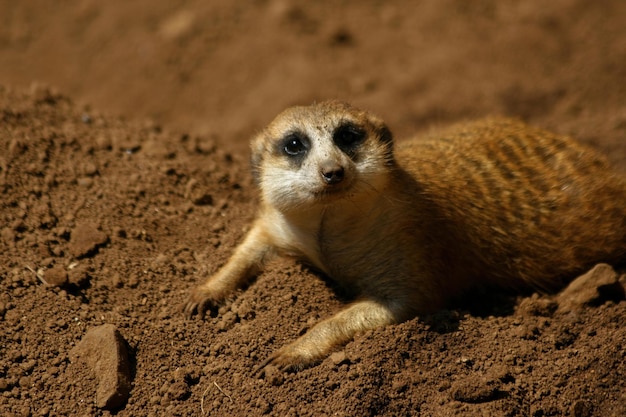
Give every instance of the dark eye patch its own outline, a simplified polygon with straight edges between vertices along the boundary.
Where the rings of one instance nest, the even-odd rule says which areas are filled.
[[[310,142],[308,138],[304,134],[297,132],[287,134],[279,143],[279,149],[281,152],[289,157],[298,158],[304,157],[308,150],[310,146]]]
[[[346,123],[339,126],[333,133],[333,141],[341,150],[350,155],[354,152],[355,148],[365,140],[367,135],[364,129],[350,123]]]

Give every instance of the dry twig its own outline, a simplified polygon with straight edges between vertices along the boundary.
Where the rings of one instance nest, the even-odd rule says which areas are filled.
[[[204,404],[204,400],[207,393],[210,388],[210,386],[208,386],[204,391],[201,398],[201,402],[200,404],[201,408],[201,412],[203,416],[205,415]],[[213,381],[213,385],[225,396],[232,402],[233,401],[231,396],[224,391],[217,383],[217,382]]]
[[[43,269],[41,269],[41,268],[36,271],[32,268],[29,266],[27,265],[24,267],[36,275],[35,276],[44,284],[44,285],[49,286],[49,284],[45,279],[43,273]]]

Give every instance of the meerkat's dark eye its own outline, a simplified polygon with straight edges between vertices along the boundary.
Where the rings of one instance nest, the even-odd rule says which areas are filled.
[[[343,150],[344,152],[348,152],[354,149],[354,147],[361,143],[365,140],[366,136],[366,132],[362,129],[354,125],[350,124],[345,124],[338,127],[333,134],[333,140],[337,146]]]
[[[290,156],[301,156],[305,154],[308,149],[308,141],[306,138],[299,134],[294,133],[289,135],[283,139],[282,144],[282,151],[286,154]]]

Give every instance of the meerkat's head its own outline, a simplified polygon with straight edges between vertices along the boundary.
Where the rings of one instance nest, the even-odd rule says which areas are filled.
[[[343,102],[329,101],[309,106],[289,108],[282,113],[252,141],[252,160],[253,174],[261,190],[263,200],[281,210],[289,210],[319,204],[329,204],[339,199],[358,200],[359,196],[382,192],[394,164],[392,134],[381,120],[365,111],[354,108]]]

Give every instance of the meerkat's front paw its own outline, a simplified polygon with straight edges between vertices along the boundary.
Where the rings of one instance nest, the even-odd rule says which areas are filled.
[[[326,355],[316,351],[316,349],[312,349],[304,344],[297,341],[286,346],[277,351],[261,363],[258,367],[256,374],[258,378],[265,374],[265,368],[268,366],[273,366],[284,372],[291,371],[296,372],[312,366],[321,361]]]
[[[187,301],[183,306],[182,310],[186,318],[190,318],[196,314],[203,318],[207,311],[218,306],[223,302],[223,298],[216,296],[216,294],[205,286],[199,286],[192,290]]]

